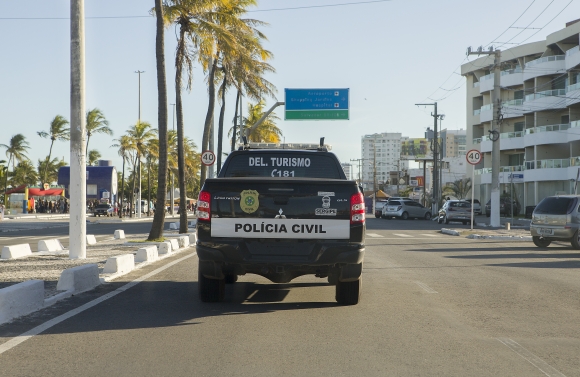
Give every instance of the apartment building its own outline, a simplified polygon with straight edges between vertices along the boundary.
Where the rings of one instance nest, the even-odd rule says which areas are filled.
[[[408,161],[401,160],[401,142],[409,138],[403,137],[401,133],[379,133],[370,135],[364,135],[361,140],[361,154],[362,158],[361,165],[361,177],[364,190],[373,190],[375,174],[376,173],[377,188],[389,180],[391,172],[395,172],[408,169]]]
[[[466,130],[461,129],[459,130],[449,130],[445,129],[440,131],[441,138],[442,152],[442,158],[451,157],[460,157],[466,155]]]
[[[503,118],[499,129],[500,163],[500,192],[511,193],[525,206],[534,205],[549,195],[572,193],[580,164],[580,49],[579,44],[580,24],[579,20],[567,23],[565,28],[547,36],[545,40],[526,44],[501,51],[501,114]],[[466,79],[466,99],[467,149],[479,149],[483,155],[483,161],[475,167],[474,196],[484,203],[491,197],[492,142],[489,135],[493,115],[491,98],[494,84],[492,68],[493,56],[486,56],[462,65],[462,74]],[[468,165],[467,170],[470,177],[472,166]]]
[[[345,174],[347,179],[349,180],[353,180],[354,179],[353,176],[352,164],[348,163],[341,163],[341,165]]]

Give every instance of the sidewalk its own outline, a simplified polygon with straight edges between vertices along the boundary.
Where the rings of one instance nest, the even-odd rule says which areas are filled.
[[[40,220],[63,219],[69,219],[71,214],[56,214],[37,213],[33,214],[5,215],[4,220]],[[148,216],[144,215],[140,218],[134,217],[127,217],[119,218],[118,216],[112,217],[106,217],[104,216],[96,217],[87,213],[87,221],[92,223],[101,222],[117,223],[130,222],[135,222],[152,220],[154,216]],[[166,214],[164,219],[179,219],[181,215],[175,214],[176,215]],[[193,214],[188,212],[188,218],[192,217],[195,218]]]

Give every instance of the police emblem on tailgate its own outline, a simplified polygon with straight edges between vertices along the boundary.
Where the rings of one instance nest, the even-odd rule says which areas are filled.
[[[242,210],[247,213],[252,213],[256,212],[259,207],[259,193],[254,190],[243,190],[240,195],[240,206]]]

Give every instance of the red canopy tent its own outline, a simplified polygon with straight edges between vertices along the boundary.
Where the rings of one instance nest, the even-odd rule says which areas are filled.
[[[29,188],[28,190],[29,196],[62,196],[64,189],[62,188],[51,188],[47,189],[41,188]],[[21,185],[6,191],[6,194],[19,193],[25,193],[26,185]]]

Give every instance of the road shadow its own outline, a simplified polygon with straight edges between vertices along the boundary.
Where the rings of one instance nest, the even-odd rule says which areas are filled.
[[[239,282],[226,286],[226,293],[224,301],[216,303],[202,303],[199,298],[197,281],[189,282],[161,281],[152,282],[144,281],[52,327],[41,334],[58,334],[167,327],[199,325],[208,317],[273,313],[282,311],[332,308],[338,306],[334,299],[334,286],[328,302],[283,302],[291,289],[304,288],[332,287],[327,283],[309,283],[265,284],[250,282]],[[22,334],[34,327],[60,316],[72,310],[88,305],[92,301],[108,294],[114,294],[115,290],[125,285],[125,283],[109,283],[93,290],[62,301],[51,307],[0,326],[0,344],[12,337]]]

